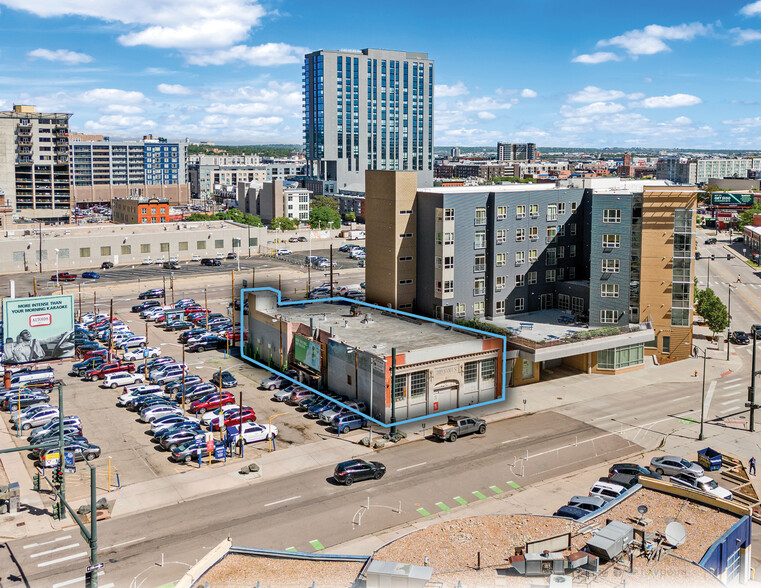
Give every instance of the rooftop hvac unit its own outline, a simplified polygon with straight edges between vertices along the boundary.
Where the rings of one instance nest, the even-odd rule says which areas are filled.
[[[553,574],[549,578],[549,588],[571,588],[573,585],[572,578],[568,576],[558,575]]]
[[[565,567],[565,559],[562,553],[552,553],[546,552],[541,554],[533,553],[528,553],[521,555],[509,557],[509,561],[513,568],[520,574],[528,576],[547,576],[551,574],[563,574]]]
[[[618,556],[633,540],[633,527],[619,521],[613,521],[602,529],[587,543],[587,547],[591,553],[599,556],[604,559],[611,560]]]

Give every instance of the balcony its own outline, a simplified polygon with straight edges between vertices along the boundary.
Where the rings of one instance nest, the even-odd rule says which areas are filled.
[[[17,135],[20,137],[31,137],[31,127],[28,128],[19,126],[17,129]]]
[[[32,158],[28,156],[23,156],[18,158],[17,159],[17,163],[26,164],[24,163],[30,164],[33,162]]]
[[[28,146],[32,145],[32,141],[30,137],[24,137],[20,136],[18,137],[17,137],[16,141],[19,146]]]

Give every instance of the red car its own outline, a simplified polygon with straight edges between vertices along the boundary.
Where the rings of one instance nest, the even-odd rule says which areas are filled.
[[[132,373],[134,372],[136,368],[134,363],[115,362],[109,362],[111,363],[106,363],[97,369],[88,371],[85,375],[85,379],[93,381],[104,378],[106,374],[126,371]]]
[[[223,334],[224,338],[228,339],[232,341],[239,342],[241,337],[240,329],[236,329],[234,334],[228,331]],[[243,337],[245,342],[247,339],[247,334],[248,333],[244,332]]]
[[[225,414],[224,426],[226,427],[238,425],[242,422],[252,421],[251,422],[256,421],[256,416],[253,408],[244,406],[241,410],[232,410]],[[211,422],[211,429],[215,431],[219,429],[219,418],[217,418]]]
[[[72,281],[77,278],[77,274],[71,274],[67,272],[59,272],[59,273],[52,275],[50,279],[52,281]]]
[[[186,308],[183,315],[187,316],[192,313],[197,312],[204,312],[209,313],[210,311],[200,306],[193,306]]]
[[[101,357],[105,358],[108,354],[108,349],[98,349],[96,350],[91,350],[86,352],[83,356],[83,361],[92,357]]]
[[[224,392],[226,393],[213,393],[199,400],[195,401],[190,404],[189,412],[203,414],[209,410],[212,410],[228,404],[233,404],[235,400],[232,394]]]

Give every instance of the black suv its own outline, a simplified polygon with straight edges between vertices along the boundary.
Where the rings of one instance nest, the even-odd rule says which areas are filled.
[[[717,239],[712,237],[705,240],[704,244],[708,245],[717,243]]]
[[[106,261],[101,264],[101,269],[110,269],[114,267],[114,266],[113,262]]]
[[[138,299],[142,300],[145,299],[160,298],[164,296],[164,288],[155,288],[146,291],[139,294]]]
[[[200,264],[206,266],[220,266],[222,262],[218,259],[207,258],[203,258],[202,260],[201,258]]]
[[[373,462],[355,459],[339,463],[334,470],[334,478],[336,482],[349,486],[355,481],[374,479],[378,480],[382,478],[386,471],[386,466],[379,462]]]
[[[156,300],[146,300],[139,304],[132,306],[131,311],[134,312],[141,312],[149,308],[160,306],[160,302]]]

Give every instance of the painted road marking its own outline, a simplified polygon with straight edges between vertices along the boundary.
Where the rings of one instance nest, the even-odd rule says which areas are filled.
[[[726,383],[731,383],[738,382],[742,381],[742,378],[734,378],[726,381]]]
[[[395,471],[401,471],[417,467],[428,464],[426,463],[428,462],[422,462],[420,463],[400,468],[399,468]]]
[[[52,588],[62,588],[66,586],[80,582],[86,581],[86,576],[74,578],[73,579],[58,583],[52,585]],[[101,576],[106,573],[103,571],[99,571],[96,575]]]
[[[54,553],[55,553],[76,547],[80,546],[77,542],[72,544],[45,551],[37,553],[31,555],[30,558],[35,558],[40,557]]]
[[[115,586],[114,583],[108,583],[110,584],[101,585],[100,588],[113,588]]]
[[[431,515],[427,510],[421,507],[421,508],[416,509],[418,513],[422,516],[426,517],[430,517]]]
[[[514,489],[519,490],[519,491],[523,489],[521,486],[516,483],[512,481],[509,481],[506,483]]]
[[[509,440],[507,440],[500,443],[502,444],[506,444],[514,442],[528,438],[528,436],[524,436]]]
[[[459,496],[452,498],[461,505],[467,505],[468,503],[466,500]]]
[[[126,541],[107,547],[100,548],[99,551],[103,551],[127,545],[133,543],[145,540],[147,538],[145,537],[141,537],[136,539]]]
[[[65,535],[52,540],[40,543],[34,543],[23,546],[24,549],[27,549],[46,545],[62,541],[71,538],[71,535]]]
[[[689,399],[693,396],[690,395],[686,395],[688,396],[685,396],[670,400],[673,402]]]
[[[269,503],[268,503],[264,505],[265,507],[274,505],[294,500],[301,498],[300,494],[299,496],[295,496],[288,498]]]
[[[86,552],[81,552],[76,554],[60,558],[37,564],[38,567],[45,567],[73,559],[86,556],[89,554]]]
[[[732,399],[727,401],[719,403],[722,406],[730,405],[732,404],[736,404],[738,401],[736,399]]]
[[[486,500],[487,498],[484,494],[479,491],[475,491],[471,493],[478,498],[480,500]]]
[[[439,508],[443,511],[447,512],[451,512],[451,508],[444,503],[442,502],[437,502],[436,505]]]
[[[309,540],[310,545],[317,551],[320,551],[326,549],[323,545],[319,540],[315,539],[310,541]]]
[[[496,494],[502,494],[503,492],[503,490],[496,486],[490,486],[489,488]]]
[[[297,552],[298,550],[293,546],[286,548],[285,551],[292,552]]]
[[[727,390],[736,388],[740,388],[744,386],[744,384],[740,383],[736,383],[738,384],[733,384],[728,386],[724,386],[723,390]]]

